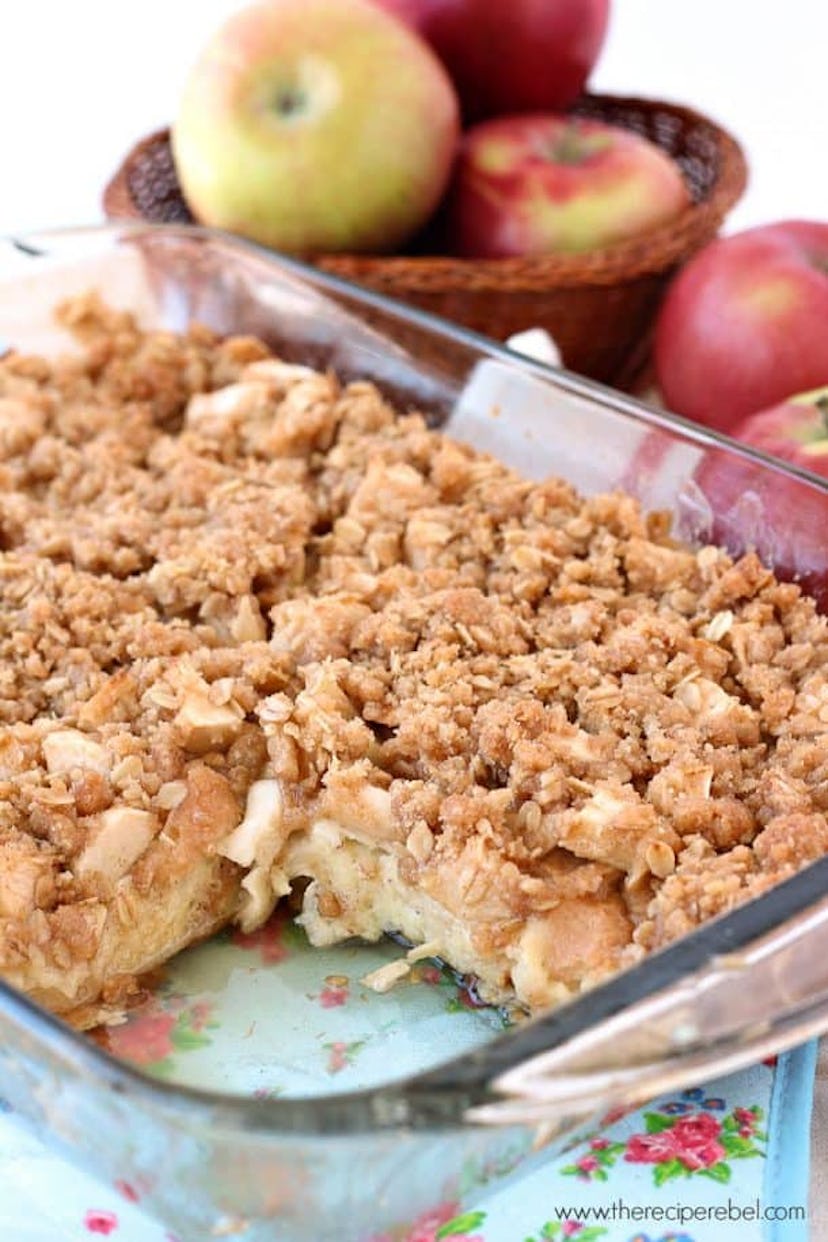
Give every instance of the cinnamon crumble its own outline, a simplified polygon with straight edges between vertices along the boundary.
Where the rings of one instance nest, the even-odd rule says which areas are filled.
[[[145,332],[89,295],[60,309],[84,351],[55,361],[9,354],[0,369],[0,973],[47,1005],[86,1024],[140,973],[235,917],[252,929],[299,878],[305,881],[301,919],[315,944],[394,931],[478,978],[482,995],[537,1007],[558,1002],[780,880],[828,850],[828,629],[811,601],[748,555],[735,562],[713,546],[694,550],[671,540],[667,522],[620,493],[584,499],[560,479],[535,484],[391,407],[375,388],[276,360],[254,339]]]

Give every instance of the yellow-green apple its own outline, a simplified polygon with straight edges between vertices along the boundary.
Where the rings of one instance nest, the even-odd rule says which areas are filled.
[[[824,535],[828,516],[828,491],[771,466],[732,451],[711,447],[707,449],[695,477],[711,508],[713,538],[737,551],[753,547],[782,578],[797,580],[816,600],[824,611],[828,605],[828,541]],[[828,385],[816,390],[788,398],[772,408],[750,414],[730,430],[733,439],[828,479]]]
[[[653,144],[628,130],[596,121],[557,115],[522,115],[483,122],[467,131],[462,142],[446,209],[446,238],[449,249],[459,255],[485,257],[523,256],[596,250],[648,231],[674,217],[689,201],[689,194],[678,166]]]
[[[828,383],[828,223],[787,221],[759,227],[714,241],[691,260],[671,285],[657,320],[654,355],[657,378],[665,402],[673,411],[721,430],[730,430],[749,414],[781,402],[789,394]]]
[[[446,65],[459,92],[466,121],[526,111],[557,111],[567,108],[581,92],[600,51],[608,23],[609,0],[380,0],[383,6],[403,18],[429,42]]]
[[[402,23],[367,0],[270,0],[235,13],[208,43],[188,76],[172,135],[174,159],[186,199],[196,219],[289,252],[350,251],[390,251],[403,245],[431,216],[447,186],[459,134],[459,104],[446,71],[428,46]]]

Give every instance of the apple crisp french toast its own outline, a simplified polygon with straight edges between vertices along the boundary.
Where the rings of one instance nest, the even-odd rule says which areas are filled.
[[[736,563],[712,546],[695,551],[671,541],[665,518],[645,515],[622,493],[585,500],[559,479],[535,484],[390,407],[375,388],[276,360],[254,339],[144,332],[90,295],[60,309],[84,350],[56,361],[10,353],[0,363],[0,729],[0,975],[83,1026],[123,998],[135,977],[232,919],[254,928],[296,881],[303,880],[301,920],[314,944],[395,932],[478,979],[482,996],[537,1007],[556,1003],[771,885],[828,849],[828,628],[811,601],[748,555]]]

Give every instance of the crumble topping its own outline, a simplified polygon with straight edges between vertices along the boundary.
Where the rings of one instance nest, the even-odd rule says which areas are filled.
[[[259,341],[217,338],[197,326],[185,336],[144,332],[89,295],[60,309],[85,352],[55,361],[9,354],[0,369],[0,973],[56,1009],[88,1016],[130,977],[235,916],[253,928],[298,879],[305,881],[302,919],[315,943],[395,931],[479,978],[482,995],[535,1007],[556,1002],[775,883],[828,850],[828,629],[811,601],[748,555],[735,562],[713,546],[695,550],[674,542],[664,515],[646,515],[622,493],[583,499],[561,479],[535,484],[391,407],[370,383],[350,383],[271,357]]]

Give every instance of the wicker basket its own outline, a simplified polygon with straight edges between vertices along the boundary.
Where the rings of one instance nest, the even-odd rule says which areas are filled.
[[[647,337],[663,290],[673,271],[716,234],[725,216],[744,190],[747,178],[746,160],[734,138],[706,117],[686,107],[652,100],[595,95],[583,97],[573,110],[576,115],[599,119],[631,129],[657,144],[678,163],[691,192],[692,204],[670,223],[639,238],[588,254],[480,261],[415,253],[396,256],[329,254],[312,257],[317,266],[500,339],[531,326],[544,326],[557,340],[567,367],[603,381],[623,385],[635,374],[646,350]],[[110,219],[137,218],[167,222],[192,220],[177,181],[167,129],[149,135],[134,147],[104,191],[102,206]]]

